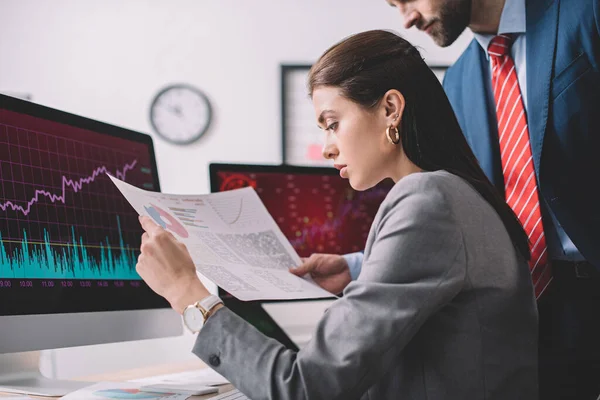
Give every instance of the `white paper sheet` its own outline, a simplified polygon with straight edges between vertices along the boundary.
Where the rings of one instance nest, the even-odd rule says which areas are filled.
[[[155,376],[133,380],[130,382],[142,383],[146,385],[153,384],[183,383],[196,384],[210,386],[217,386],[230,383],[227,379],[209,367],[201,369],[176,373]]]
[[[190,394],[157,393],[149,392],[140,389],[142,384],[127,382],[101,382],[68,394],[68,395],[61,398],[64,400],[96,400],[119,399],[133,399],[156,400],[184,400],[190,397]]]
[[[10,395],[12,396],[0,396],[0,399],[3,400],[37,400],[33,397],[25,396],[14,396]]]
[[[113,182],[139,214],[151,217],[186,245],[199,273],[236,297],[243,301],[323,298],[333,296],[309,280],[300,278],[290,273],[288,268],[300,265],[301,261],[294,249],[278,227],[252,187],[204,195],[177,195],[152,192],[135,187],[109,175]]]

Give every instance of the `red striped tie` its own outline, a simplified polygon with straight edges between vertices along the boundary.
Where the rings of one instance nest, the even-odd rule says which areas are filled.
[[[495,99],[501,157],[505,185],[506,201],[516,214],[529,238],[531,254],[530,269],[537,299],[548,286],[552,279],[552,271],[547,259],[546,244],[541,215],[537,184],[529,138],[529,134],[525,112],[514,63],[509,51],[513,39],[508,35],[498,35],[492,39],[488,48],[488,52],[492,61],[492,85]]]

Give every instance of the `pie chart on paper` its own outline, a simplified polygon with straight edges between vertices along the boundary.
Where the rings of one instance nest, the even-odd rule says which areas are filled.
[[[187,238],[189,235],[188,231],[185,228],[176,218],[166,211],[159,207],[154,204],[150,204],[150,206],[144,206],[145,210],[152,218],[155,222],[163,228],[168,230],[178,235],[183,238]]]
[[[120,399],[153,400],[164,399],[174,395],[174,393],[156,393],[152,392],[142,391],[138,389],[108,389],[106,390],[102,390],[96,391],[92,394],[98,397],[108,399]]]

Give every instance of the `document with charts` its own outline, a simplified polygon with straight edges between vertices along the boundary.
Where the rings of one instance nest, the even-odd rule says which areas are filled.
[[[126,382],[100,382],[75,391],[63,397],[64,400],[95,400],[118,399],[134,399],[157,400],[185,400],[189,398],[189,394],[166,393],[152,392],[141,389],[141,384]]]
[[[252,187],[203,195],[177,195],[160,193],[143,190],[110,176],[116,186],[139,214],[148,216],[186,245],[199,273],[236,297],[243,301],[322,298],[333,296],[309,280],[300,278],[290,273],[288,268],[300,265],[301,260],[290,243],[280,230]]]

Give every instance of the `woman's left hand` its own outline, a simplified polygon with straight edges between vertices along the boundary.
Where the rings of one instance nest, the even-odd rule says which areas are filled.
[[[166,299],[177,312],[182,313],[185,307],[210,295],[208,291],[197,276],[195,267],[191,257],[185,245],[179,241],[170,233],[155,223],[149,217],[141,216],[140,221],[141,225],[145,232],[142,236],[141,252],[136,267],[136,271],[152,290]]]

